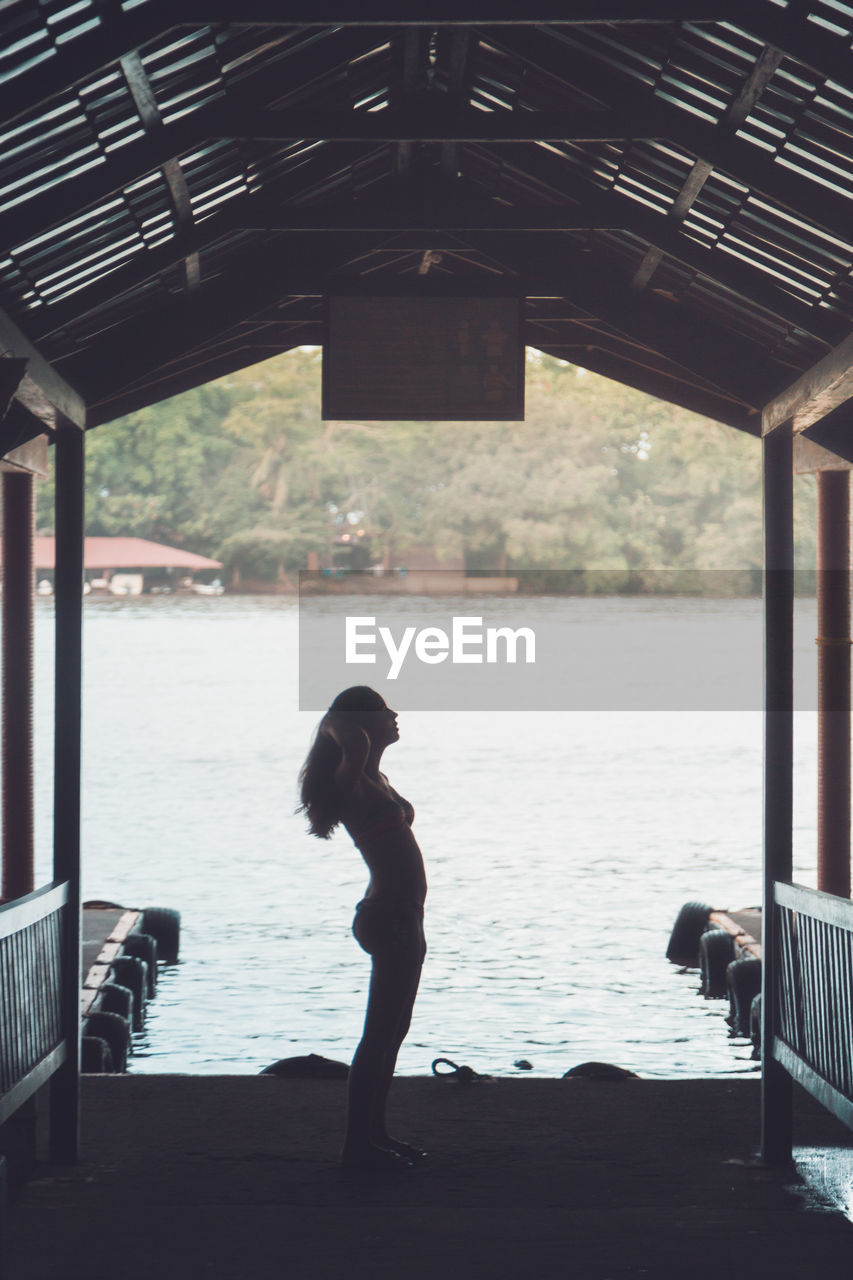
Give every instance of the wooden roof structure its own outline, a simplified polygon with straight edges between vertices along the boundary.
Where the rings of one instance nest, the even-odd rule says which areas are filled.
[[[301,344],[323,343],[323,296],[331,292],[516,293],[524,298],[524,340],[549,353],[758,435],[762,410],[843,344],[853,329],[853,2],[846,0],[514,0],[415,0],[406,19],[382,0],[6,0],[0,9],[0,339],[5,354],[28,362],[1,430],[0,453],[51,423],[51,413],[90,427]],[[853,459],[853,433],[845,414],[809,427],[813,438]]]
[[[797,434],[853,462],[853,0],[408,0],[0,0],[0,455],[26,471],[28,441],[50,434],[56,462],[54,885],[38,903],[25,893],[4,922],[6,934],[54,918],[63,964],[55,995],[62,1037],[47,1036],[45,1056],[6,1093],[6,1115],[51,1075],[51,1150],[54,1161],[77,1159],[79,1132],[80,745],[84,430],[296,346],[325,341],[325,297],[348,293],[519,297],[526,343],[755,435],[763,439],[765,574],[764,951],[762,1153],[767,1162],[791,1159],[790,1072],[850,1123],[850,1078],[813,1071],[776,1014],[799,1005],[781,947],[783,910],[803,910],[803,891],[792,897],[793,645],[793,459]],[[834,666],[849,706],[849,634],[822,636],[820,652],[844,658]],[[829,1044],[850,1044],[849,1000],[827,1041],[818,1016],[818,1066]],[[21,653],[26,654],[30,586],[19,538]],[[835,902],[812,917],[853,934],[849,905]],[[16,694],[18,739],[11,738],[5,698],[3,744],[27,739],[27,706]],[[848,753],[831,778],[849,802]],[[850,976],[829,976],[830,998]],[[8,574],[3,613],[13,619]]]

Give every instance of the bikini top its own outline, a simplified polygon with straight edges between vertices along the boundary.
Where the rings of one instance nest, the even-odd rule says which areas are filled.
[[[393,797],[388,796],[377,805],[368,818],[352,835],[357,844],[367,835],[372,836],[407,825],[411,828],[414,818],[414,808],[410,802],[395,792]]]

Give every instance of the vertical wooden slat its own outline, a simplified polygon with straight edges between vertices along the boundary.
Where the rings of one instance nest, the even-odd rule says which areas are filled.
[[[11,1049],[10,1042],[12,1015],[11,998],[11,983],[9,969],[8,939],[4,938],[0,941],[0,1016],[2,1020],[2,1048],[0,1055],[0,1089],[5,1093],[12,1083]]]
[[[843,1025],[841,1020],[842,1006],[839,999],[840,963],[838,939],[840,930],[834,926],[827,926],[828,958],[828,972],[824,995],[831,1030],[833,1085],[839,1089],[843,1089],[843,1056],[841,1044],[843,1032]]]
[[[800,913],[799,922],[802,997],[803,1001],[803,1057],[813,1066],[817,1068],[815,1045],[816,1037],[814,1022],[813,993],[811,978],[811,943],[810,922],[807,916]]]
[[[2,898],[9,902],[30,893],[34,886],[33,729],[33,651],[34,593],[33,544],[34,522],[34,477],[27,473],[5,472],[2,476],[3,508],[2,519],[3,575],[2,611],[2,752],[0,758],[2,784]]]
[[[789,1163],[792,1155],[792,1089],[790,1077],[772,1053],[778,1022],[779,978],[777,956],[778,935],[774,889],[775,881],[790,882],[792,875],[793,759],[793,434],[791,421],[782,424],[763,437],[764,593],[764,775],[763,896],[764,942],[762,958],[762,1032],[761,1153],[767,1163]]]
[[[62,1042],[59,996],[61,971],[59,947],[59,936],[62,913],[61,908],[0,939],[0,1097],[19,1084]]]
[[[55,739],[54,762],[54,880],[68,883],[68,900],[63,915],[61,942],[62,966],[62,1035],[67,1044],[67,1057],[51,1081],[50,1156],[57,1163],[75,1163],[79,1155],[80,1127],[80,1019],[79,996],[81,981],[80,821],[82,649],[83,557],[84,541],[84,436],[77,428],[64,424],[55,435],[55,522],[56,544],[55,592]]]
[[[839,1027],[839,1089],[846,1094],[850,1091],[848,1063],[849,1059],[849,1039],[853,1029],[850,1016],[849,997],[844,969],[845,963],[846,931],[836,930],[836,1000],[837,1006],[836,1015]]]
[[[851,751],[850,544],[849,472],[845,470],[818,472],[817,531],[818,702],[817,889],[850,898]]]

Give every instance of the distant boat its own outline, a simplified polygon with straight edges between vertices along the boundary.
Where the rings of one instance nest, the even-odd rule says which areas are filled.
[[[218,578],[209,584],[199,583],[193,583],[190,589],[196,594],[207,596],[219,596],[224,594],[224,586]]]

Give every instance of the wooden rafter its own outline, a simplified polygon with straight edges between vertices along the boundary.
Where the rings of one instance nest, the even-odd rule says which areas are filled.
[[[729,105],[720,123],[720,130],[733,136],[745,121],[781,62],[783,57],[782,52],[771,47],[765,47],[755,62],[750,73]],[[706,160],[696,160],[673,204],[670,215],[674,222],[683,222],[702,190],[713,169]],[[646,253],[632,280],[632,286],[639,290],[644,289],[652,278],[664,255],[659,246],[652,246]]]
[[[614,355],[603,345],[591,345],[578,349],[567,350],[559,344],[540,344],[540,349],[590,371],[619,382],[625,382],[641,391],[717,421],[755,435],[759,434],[760,424],[759,416],[726,397],[691,387],[681,379],[674,378],[665,372],[652,368],[638,360],[626,359],[622,354]]]
[[[447,90],[448,104],[452,113],[460,120],[466,115],[483,115],[483,112],[471,112],[467,107],[473,35],[470,29],[459,28],[445,34]],[[462,134],[457,132],[442,141],[440,168],[445,179],[457,177],[458,165],[458,142]]]
[[[54,429],[61,421],[83,429],[86,424],[86,408],[83,399],[69,383],[42,355],[5,312],[0,311],[0,358],[10,356],[15,360],[26,360],[26,370],[15,391],[15,399],[47,429]]]
[[[53,50],[51,55],[8,79],[0,87],[0,118],[7,127],[33,111],[46,108],[54,99],[97,73],[113,66],[125,55],[139,50],[151,41],[165,36],[175,23],[169,0],[151,0],[143,7],[123,12],[120,0],[108,0],[100,9],[100,20],[96,26]]]
[[[228,103],[215,102],[159,128],[115,151],[96,168],[67,179],[0,213],[0,241],[13,246],[42,235],[104,202],[151,173],[160,171],[211,140],[229,136],[227,126],[228,110],[252,109],[260,97],[282,94],[282,69],[277,63],[256,74],[229,95]],[[343,31],[319,41],[305,50],[298,63],[298,74],[288,84],[289,93],[324,74],[331,74],[374,45],[374,38],[359,37],[353,32]]]
[[[792,5],[784,9],[761,0],[743,0],[739,14],[731,20],[743,30],[776,47],[793,60],[805,66],[822,78],[830,78],[843,85],[853,84],[853,58],[849,39],[822,28]]]
[[[535,242],[527,239],[523,247],[515,246],[501,233],[479,233],[470,241],[514,267],[523,279],[526,270],[550,271],[553,290],[632,339],[636,340],[754,408],[759,408],[790,378],[790,367],[768,357],[761,347],[679,305],[653,295],[648,296],[629,291],[627,279],[618,270],[605,268],[599,260],[593,266],[583,263],[583,253],[557,260],[538,249]]]
[[[725,173],[747,189],[761,194],[798,218],[810,221],[844,241],[849,240],[851,233],[850,201],[843,195],[781,166],[752,144],[720,133],[718,127],[656,97],[652,89],[645,88],[632,78],[609,66],[605,75],[600,68],[560,41],[560,31],[551,28],[547,42],[540,34],[514,29],[501,36],[503,49],[544,70],[596,100],[617,99],[621,109],[628,113],[648,111],[657,105],[665,118],[667,138],[694,157]]]
[[[853,333],[844,341],[764,405],[762,416],[762,434],[766,435],[788,422],[792,423],[794,432],[803,430],[845,406],[853,397]],[[844,408],[845,421],[847,412]]]
[[[417,28],[406,28],[395,40],[399,72],[393,87],[393,107],[379,115],[405,116],[409,107],[422,92],[425,85],[428,62],[428,32]],[[393,153],[394,161],[393,168],[398,177],[411,173],[413,157],[413,138],[401,136],[395,139],[381,139],[395,142]],[[349,113],[350,120],[355,114],[367,116],[367,112]]]
[[[155,138],[164,125],[162,116],[149,80],[138,53],[134,52],[124,56],[121,60],[121,69],[139,117],[147,136]],[[185,177],[178,158],[169,158],[163,166],[161,171],[170,195],[178,235],[185,235],[195,226],[191,200]],[[199,257],[197,252],[193,251],[185,255],[183,262],[184,286],[187,292],[191,292],[198,287],[200,278]]]
[[[268,308],[273,307],[292,293],[323,293],[330,265],[327,247],[322,244],[313,248],[302,246],[300,253],[278,253],[268,245],[243,255],[233,263],[231,275],[205,283],[192,296],[169,300],[140,317],[135,317],[96,338],[89,349],[62,362],[62,368],[69,378],[88,391],[90,401],[94,404],[114,396],[223,334]]]
[[[641,11],[633,0],[537,0],[533,6],[523,0],[414,0],[402,11],[396,0],[316,0],[301,6],[283,6],[276,0],[243,0],[238,11],[226,0],[176,0],[173,9],[178,21],[211,23],[224,22],[239,25],[338,25],[365,26],[390,24],[427,27],[546,23],[573,24],[596,23],[657,23],[671,21],[713,22],[722,20],[735,21],[739,10],[738,0],[658,0]]]

